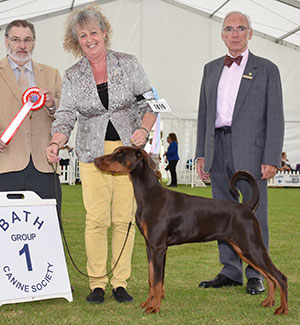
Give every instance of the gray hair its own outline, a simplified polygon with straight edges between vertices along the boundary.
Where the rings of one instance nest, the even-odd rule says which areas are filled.
[[[29,28],[31,31],[34,39],[36,39],[36,35],[34,25],[26,20],[15,20],[11,22],[6,26],[5,32],[5,36],[8,37],[9,35],[9,33],[12,27],[18,27]]]
[[[250,16],[246,14],[239,11],[232,11],[228,13],[227,13],[225,17],[223,18],[222,23],[222,31],[224,27],[224,24],[227,18],[232,15],[235,14],[239,14],[245,17],[246,21],[247,19],[248,26],[247,26],[249,29],[252,28],[252,24]]]

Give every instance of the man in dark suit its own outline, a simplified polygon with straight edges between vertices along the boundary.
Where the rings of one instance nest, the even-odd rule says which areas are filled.
[[[246,170],[253,174],[258,182],[260,190],[260,200],[259,205],[255,213],[261,226],[265,245],[268,250],[268,243],[267,180],[274,177],[279,166],[283,142],[284,130],[284,121],[281,83],[279,71],[276,65],[266,59],[253,55],[248,49],[248,42],[252,37],[251,19],[246,15],[239,12],[230,12],[224,19],[222,27],[222,38],[228,50],[228,55],[217,59],[205,65],[203,75],[200,97],[198,119],[198,128],[196,153],[197,161],[197,171],[201,179],[205,179],[210,174],[213,198],[239,201],[229,190],[230,177],[238,170]],[[224,266],[214,280],[200,282],[199,286],[204,288],[243,285],[243,269],[241,260],[233,250],[231,246],[224,242],[218,242],[220,261]],[[257,271],[248,266],[245,272],[248,280],[246,293],[257,294],[264,291],[263,278]],[[251,196],[251,187],[241,180],[237,185],[245,201]]]
[[[57,69],[36,62],[31,59],[35,44],[36,39],[34,26],[26,20],[15,20],[7,25],[5,33],[5,43],[7,50],[7,56],[0,61],[0,137],[22,106],[22,95],[25,90],[30,87],[40,87],[40,94],[45,94],[46,100],[44,107],[28,114],[12,139],[7,145],[0,139],[0,191],[15,191],[30,190],[35,192],[43,199],[56,198],[56,194],[53,170],[47,160],[45,153],[46,148],[49,144],[51,139],[50,134],[50,130],[54,117],[54,113],[58,105],[61,89],[62,81],[59,73]],[[23,83],[20,82],[23,74]],[[60,193],[60,186],[57,191]],[[24,72],[21,71],[25,68]]]

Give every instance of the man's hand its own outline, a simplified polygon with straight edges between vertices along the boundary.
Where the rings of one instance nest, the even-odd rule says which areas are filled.
[[[277,167],[272,165],[266,165],[262,164],[261,167],[261,172],[262,176],[261,178],[262,180],[266,179],[270,179],[274,177],[275,176],[277,171]]]
[[[4,151],[7,146],[0,138],[0,153],[4,152]]]
[[[44,94],[46,97],[45,106],[48,108],[50,108],[56,105],[55,104],[54,98],[52,94],[49,90],[45,88],[41,88],[39,92],[41,96],[42,95]]]
[[[204,166],[205,158],[198,158],[196,162],[196,169],[199,176],[202,181],[208,180],[209,178],[209,174],[204,171]]]

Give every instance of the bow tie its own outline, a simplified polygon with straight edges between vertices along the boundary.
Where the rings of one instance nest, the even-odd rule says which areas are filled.
[[[233,63],[234,62],[236,62],[239,66],[241,62],[243,57],[240,55],[234,58],[228,55],[227,54],[224,60],[224,64],[226,67],[227,65],[229,69]]]

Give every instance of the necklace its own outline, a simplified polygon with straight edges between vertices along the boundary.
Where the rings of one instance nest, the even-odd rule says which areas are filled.
[[[97,84],[97,87],[98,91],[102,91],[103,90],[108,89],[108,82],[104,82],[100,84]]]

